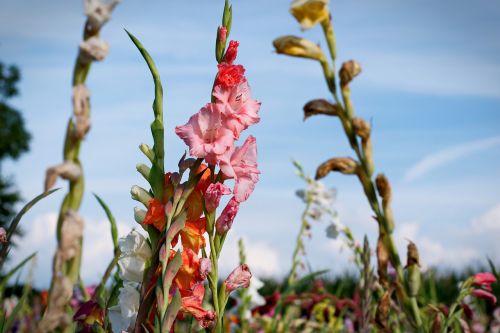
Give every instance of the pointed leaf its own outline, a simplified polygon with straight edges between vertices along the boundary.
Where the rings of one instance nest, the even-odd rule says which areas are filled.
[[[168,306],[167,311],[162,321],[163,325],[162,326],[162,332],[170,332],[170,330],[176,318],[181,306],[181,296],[179,291],[177,288],[176,292]]]

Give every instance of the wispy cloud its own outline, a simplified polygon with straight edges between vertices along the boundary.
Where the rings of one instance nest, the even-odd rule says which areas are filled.
[[[475,153],[500,145],[500,136],[496,136],[490,138],[466,143],[454,146],[448,148],[426,156],[417,163],[407,170],[404,176],[404,181],[408,183],[424,176],[433,170],[449,163],[463,158]]]

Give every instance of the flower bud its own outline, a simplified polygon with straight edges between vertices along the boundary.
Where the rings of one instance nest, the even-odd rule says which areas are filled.
[[[303,109],[304,113],[304,120],[314,115],[322,114],[332,116],[338,116],[339,112],[338,105],[331,103],[324,99],[316,99],[310,101],[304,105]]]
[[[392,191],[391,186],[387,178],[384,174],[379,174],[376,178],[376,184],[377,190],[379,194],[382,198],[382,206],[384,211],[384,215],[389,228],[388,232],[391,233],[394,228],[394,219],[391,205],[392,195]]]
[[[239,44],[237,41],[231,40],[225,54],[223,59],[222,62],[232,65],[234,62],[237,56],[237,49],[239,45]]]
[[[155,157],[155,155],[152,149],[148,145],[143,143],[139,147],[140,149],[148,159],[152,162],[154,161]]]
[[[318,23],[329,19],[328,0],[294,0],[290,7],[290,12],[296,19],[299,23],[303,29],[307,29],[311,28]]]
[[[223,234],[228,231],[231,227],[239,208],[239,202],[233,197],[228,203],[218,218],[216,222],[216,230],[218,234]]]
[[[136,165],[136,170],[147,180],[149,180],[150,168],[144,164],[141,163]]]
[[[134,207],[134,218],[137,223],[142,224],[145,218],[147,213],[145,210],[141,209],[138,207]]]
[[[318,45],[311,41],[306,39],[294,36],[289,35],[278,38],[273,41],[273,44],[278,54],[285,54],[291,56],[307,58],[317,60],[321,62],[325,62],[325,57],[321,49]]]
[[[250,282],[252,275],[249,268],[246,264],[242,264],[234,269],[226,279],[224,282],[227,292],[229,293],[236,289],[241,288],[249,288]]]
[[[361,65],[357,62],[353,60],[351,60],[342,64],[342,66],[339,73],[340,79],[340,83],[343,88],[345,86],[351,82],[353,78],[360,74],[362,70]]]
[[[334,171],[340,172],[344,174],[356,174],[358,167],[358,163],[349,157],[341,157],[339,158],[334,158],[327,161],[321,164],[317,169],[316,175],[315,179],[317,180],[325,177],[329,172]]]
[[[409,295],[412,297],[416,297],[420,288],[421,283],[421,279],[419,257],[418,250],[415,244],[410,241],[407,248],[407,266],[406,264],[407,272],[407,280]]]
[[[80,43],[80,52],[79,56],[80,60],[83,64],[88,64],[94,61],[102,61],[107,55],[109,51],[109,47],[108,43],[102,40],[98,37],[94,36]]]
[[[144,189],[136,185],[132,186],[131,191],[130,191],[132,199],[140,202],[148,208],[149,202],[152,198],[150,194]]]

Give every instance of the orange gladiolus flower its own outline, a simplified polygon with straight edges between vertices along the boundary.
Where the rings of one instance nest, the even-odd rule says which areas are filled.
[[[200,249],[205,246],[205,237],[203,236],[206,231],[206,220],[204,217],[193,221],[187,221],[184,228],[180,233],[181,237],[181,241],[184,249],[188,248],[192,250],[198,255]]]
[[[151,199],[148,204],[148,210],[145,218],[143,222],[146,225],[154,225],[161,232],[165,227],[166,222],[165,215],[165,209],[163,204],[159,200],[155,199]]]
[[[195,283],[201,280],[200,267],[200,260],[197,254],[189,248],[185,248],[182,252],[182,265],[174,279],[174,282],[179,289],[180,289],[181,293],[192,289]],[[175,255],[175,251],[172,251],[172,254]]]

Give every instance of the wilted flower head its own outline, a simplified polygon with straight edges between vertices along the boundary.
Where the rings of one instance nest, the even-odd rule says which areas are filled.
[[[234,290],[240,288],[249,288],[250,282],[252,275],[249,268],[246,264],[242,264],[234,269],[226,279],[224,282],[227,292],[229,293]]]
[[[300,24],[303,29],[307,29],[311,28],[315,25],[325,20],[329,19],[328,0],[294,0],[290,7],[290,12],[297,20]]]
[[[80,58],[81,62],[87,64],[93,61],[102,61],[107,55],[109,51],[109,47],[108,43],[102,40],[98,36],[94,36],[80,43]]]
[[[110,308],[108,312],[110,320],[112,325],[113,333],[121,333],[128,330],[128,328],[133,326],[135,322],[140,303],[140,296],[135,284],[129,282],[125,282],[122,289],[120,289],[119,300],[118,304]]]
[[[278,54],[285,54],[291,56],[307,58],[322,61],[326,60],[324,54],[319,46],[313,42],[309,40],[302,38],[290,35],[278,38],[273,41],[273,44]]]
[[[145,269],[145,263],[151,256],[151,250],[144,236],[135,230],[132,230],[127,236],[119,239],[119,245],[121,253],[118,263],[120,270],[120,274],[125,281],[142,282],[144,269]]]
[[[61,229],[61,240],[59,245],[62,257],[64,260],[68,260],[76,256],[80,251],[80,241],[83,234],[84,226],[84,222],[79,214],[72,210],[67,210],[64,217]]]
[[[45,191],[50,190],[54,185],[58,177],[68,180],[72,181],[76,181],[80,177],[82,172],[80,165],[68,160],[58,165],[48,168],[46,171],[45,186],[44,184]]]
[[[105,22],[106,23],[110,18],[112,11],[116,5],[121,1],[119,0],[112,0],[108,2],[104,2],[101,0],[84,0],[84,6],[85,14],[87,18],[92,30],[99,30]]]

